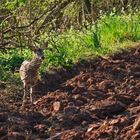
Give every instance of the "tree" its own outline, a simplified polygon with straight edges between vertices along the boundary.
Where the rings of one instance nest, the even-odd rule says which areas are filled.
[[[56,31],[57,33],[59,28],[59,33],[65,29],[70,27],[73,26],[76,28],[80,28],[84,25],[88,23],[88,24],[92,24],[100,15],[100,9],[103,12],[111,11],[114,6],[115,6],[118,11],[121,11],[122,7],[124,10],[128,10],[128,6],[130,5],[134,8],[139,8],[140,4],[140,0],[83,0],[50,0],[46,1],[40,0],[3,0],[1,1],[0,10],[0,48],[1,50],[10,48],[15,47],[27,47],[35,46],[39,44],[41,44],[47,39],[49,39],[50,33],[52,31]]]

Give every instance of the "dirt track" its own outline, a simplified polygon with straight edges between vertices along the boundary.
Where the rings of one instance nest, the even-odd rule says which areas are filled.
[[[38,91],[41,93],[47,93],[47,95],[41,96],[38,100],[38,94],[35,95],[36,101],[33,107],[27,106],[26,111],[20,111],[21,99],[17,93],[10,97],[0,97],[5,99],[10,106],[8,109],[1,105],[0,112],[0,138],[3,140],[15,138],[21,140],[25,138],[35,140],[35,139],[42,140],[48,139],[49,140],[88,140],[140,140],[140,48],[138,45],[137,49],[126,51],[107,58],[99,58],[95,60],[83,60],[78,63],[70,70],[63,70],[47,74],[44,78],[44,85],[43,83],[38,86]]]

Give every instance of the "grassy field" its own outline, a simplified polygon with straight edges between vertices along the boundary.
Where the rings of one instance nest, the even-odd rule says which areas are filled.
[[[42,36],[42,38],[48,38],[49,42],[49,49],[45,51],[46,58],[40,70],[42,74],[46,71],[52,68],[59,68],[63,67],[65,68],[70,67],[80,59],[84,59],[90,57],[101,56],[105,56],[113,53],[122,49],[127,49],[125,48],[131,47],[135,44],[140,40],[140,13],[138,12],[127,14],[116,14],[114,9],[114,11],[109,14],[103,14],[92,26],[88,25],[79,30],[75,30],[74,27],[72,27],[66,31],[62,33],[54,32],[51,33],[52,36],[50,38],[46,33],[46,36]],[[22,50],[22,51],[18,49],[15,49],[11,50],[6,53],[0,53],[0,65],[1,63],[0,72],[1,73],[0,78],[2,80],[9,80],[14,78],[11,78],[19,75],[15,72],[17,72],[23,60],[28,59],[30,60],[32,57],[32,52],[27,49]]]

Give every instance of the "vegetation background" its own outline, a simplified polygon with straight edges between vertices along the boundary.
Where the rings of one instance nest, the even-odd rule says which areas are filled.
[[[46,0],[1,0],[0,3],[0,80],[7,81],[18,81],[19,77],[18,74],[18,70],[23,60],[32,58],[32,53],[29,49],[33,46],[42,46],[47,40],[49,43],[49,48],[45,52],[46,58],[43,65],[40,70],[41,75],[48,70],[54,68],[66,68],[70,67],[80,59],[84,59],[88,57],[103,56],[113,53],[117,51],[131,46],[140,40],[140,1],[138,0]]]

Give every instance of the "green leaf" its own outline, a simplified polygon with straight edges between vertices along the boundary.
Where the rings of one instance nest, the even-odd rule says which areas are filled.
[[[17,1],[21,4],[21,3],[24,4],[25,4],[27,0],[21,0]]]

